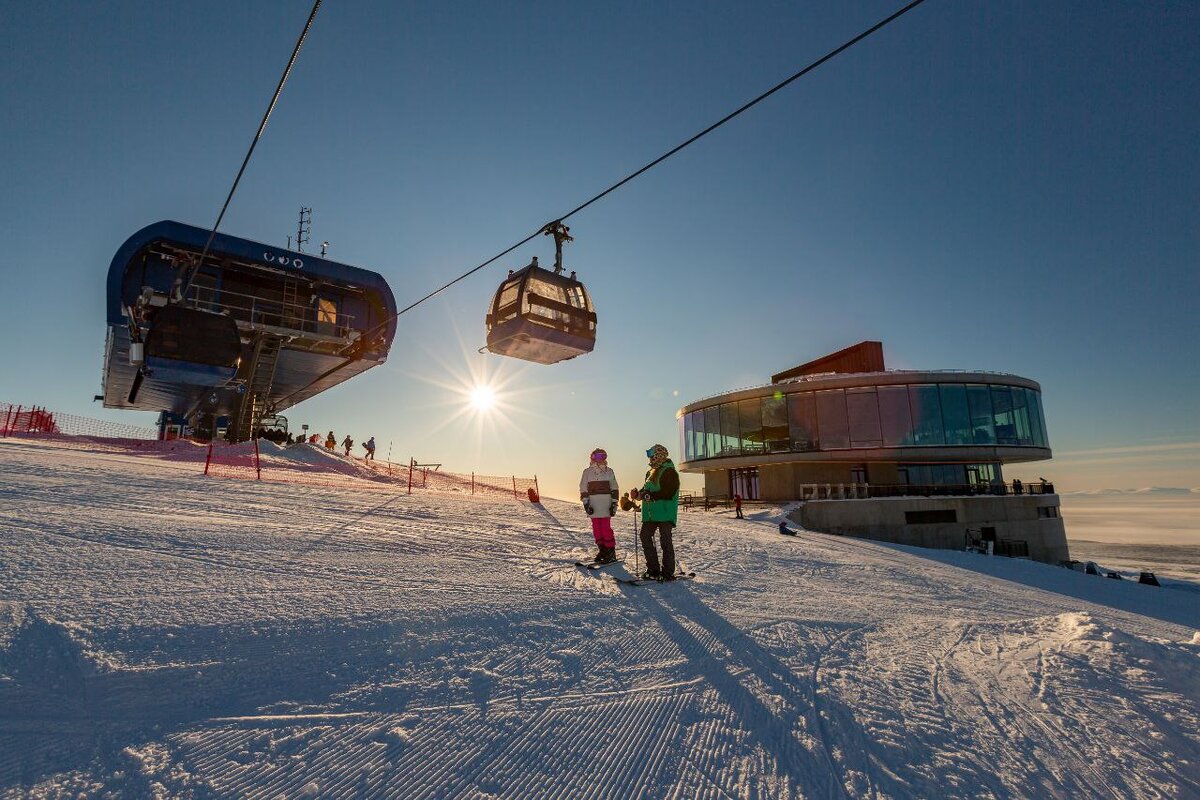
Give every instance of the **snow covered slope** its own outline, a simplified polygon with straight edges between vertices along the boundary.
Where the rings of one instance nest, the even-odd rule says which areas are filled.
[[[631,588],[571,565],[592,548],[582,512],[572,503],[529,504],[432,493],[401,495],[203,478],[191,463],[107,453],[70,452],[25,441],[0,440],[0,792],[3,796],[388,797],[400,798],[1195,797],[1200,795],[1200,613],[1195,594],[1101,580],[1045,566],[997,559],[987,564],[809,533],[782,538],[768,519],[737,521],[724,514],[686,513],[677,537],[680,555],[699,579]],[[629,551],[632,520],[616,517],[619,549]]]

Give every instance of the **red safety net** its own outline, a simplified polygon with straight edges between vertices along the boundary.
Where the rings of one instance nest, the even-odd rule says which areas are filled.
[[[140,455],[175,462],[193,463],[209,477],[256,480],[368,491],[411,492],[429,491],[530,500],[538,497],[537,478],[449,472],[437,465],[403,464],[345,455],[318,445],[296,444],[285,446],[262,440],[231,444],[223,441],[203,442],[187,439],[157,440],[157,430],[53,412],[44,408],[0,403],[0,437],[28,437],[59,448]]]
[[[94,437],[105,439],[157,440],[157,429],[100,420],[52,411],[40,406],[18,405],[0,402],[0,437],[47,434]]]

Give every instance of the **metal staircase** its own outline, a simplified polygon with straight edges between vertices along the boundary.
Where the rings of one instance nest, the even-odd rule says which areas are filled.
[[[238,413],[229,430],[230,441],[245,441],[250,439],[268,409],[268,401],[274,378],[283,338],[271,334],[259,333],[256,338],[245,392],[242,399]]]

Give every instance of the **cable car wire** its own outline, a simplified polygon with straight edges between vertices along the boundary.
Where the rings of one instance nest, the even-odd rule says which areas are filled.
[[[178,292],[180,298],[185,295],[198,270],[202,266],[221,223],[256,147],[263,134],[269,119],[280,97],[285,84],[293,68],[323,0],[315,0],[305,25],[297,40],[288,62],[239,169],[209,235],[199,260],[192,264],[186,279],[180,285]]]
[[[772,87],[622,179],[483,262],[398,311],[382,322],[367,330],[352,347],[365,347],[367,342],[399,317],[468,277],[490,265],[539,236],[549,227],[562,222],[590,206],[638,177],[781,90],[890,24],[926,1],[913,0],[906,5],[778,83]],[[323,373],[307,385],[276,402],[284,402],[353,362],[355,358],[349,359]]]

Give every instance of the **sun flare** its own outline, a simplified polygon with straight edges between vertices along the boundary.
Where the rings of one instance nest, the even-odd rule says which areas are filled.
[[[492,387],[485,385],[478,385],[470,392],[470,402],[472,407],[480,412],[485,412],[491,409],[495,405],[496,399],[496,394]]]

